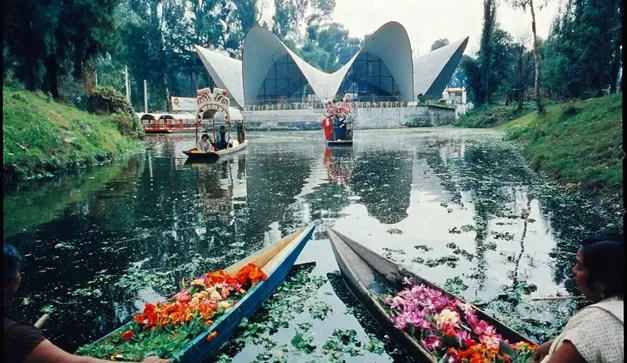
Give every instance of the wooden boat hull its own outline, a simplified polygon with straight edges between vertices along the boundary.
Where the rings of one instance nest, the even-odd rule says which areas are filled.
[[[334,141],[326,140],[325,141],[328,146],[352,146],[353,142],[353,140],[338,140]]]
[[[421,283],[429,287],[437,289],[450,297],[458,299],[464,303],[464,300],[454,295],[357,243],[330,228],[327,228],[333,251],[338,264],[348,286],[351,291],[364,305],[373,317],[379,321],[388,334],[394,338],[407,352],[420,361],[437,363],[429,352],[424,349],[415,339],[406,332],[395,327],[390,314],[373,290],[385,290],[376,286],[382,283],[387,284],[386,288],[398,290],[402,287],[402,281],[404,277],[411,278],[416,285]],[[517,342],[522,341],[530,342],[532,341],[479,309],[475,308],[479,318],[494,326],[504,339]]]
[[[189,160],[202,162],[203,161],[213,161],[217,158],[221,156],[229,155],[244,149],[248,146],[248,141],[245,141],[241,144],[239,144],[227,149],[211,152],[211,151],[203,153],[193,152],[186,150],[181,151],[188,156]]]
[[[248,263],[255,263],[263,268],[268,277],[252,287],[244,297],[233,308],[216,320],[208,330],[198,336],[187,346],[181,351],[173,355],[178,363],[190,363],[203,362],[218,350],[228,339],[236,329],[243,318],[251,315],[276,289],[285,279],[303,248],[312,236],[315,226],[311,225],[298,231],[228,267],[224,271],[233,275]],[[206,339],[208,335],[217,331],[217,336],[208,343]],[[126,324],[99,340],[105,339],[110,335],[125,329]]]
[[[173,132],[169,129],[165,129],[147,128],[145,130],[144,128],[144,133],[149,134],[168,134]]]

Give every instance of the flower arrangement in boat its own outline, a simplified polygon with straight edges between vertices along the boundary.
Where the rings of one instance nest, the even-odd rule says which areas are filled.
[[[427,287],[423,284],[415,285],[409,279],[405,278],[403,283],[407,286],[395,296],[389,296],[384,299],[384,303],[390,308],[395,325],[398,329],[405,330],[419,341],[422,346],[432,354],[437,361],[452,363],[515,362],[529,362],[537,346],[524,342],[510,343],[501,336],[492,325],[478,318],[474,307],[457,299],[452,299],[439,290]]]
[[[77,354],[112,360],[132,360],[139,361],[148,355],[156,354],[162,357],[171,357],[182,349],[201,333],[209,330],[215,320],[233,308],[249,289],[268,277],[261,268],[250,262],[233,276],[221,270],[210,272],[190,282],[189,287],[185,287],[170,299],[156,304],[146,303],[142,311],[134,316],[132,320],[121,329],[101,341],[79,348]],[[206,340],[211,342],[217,335],[217,331],[207,335]]]

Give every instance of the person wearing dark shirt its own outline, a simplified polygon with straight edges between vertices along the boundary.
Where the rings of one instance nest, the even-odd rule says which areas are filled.
[[[2,361],[12,363],[58,363],[62,362],[73,363],[104,363],[109,361],[94,358],[70,354],[55,345],[43,336],[39,329],[32,324],[9,317],[6,313],[6,307],[19,288],[21,281],[20,266],[21,256],[15,247],[10,244],[5,244],[3,258],[3,294],[4,298],[3,319]],[[144,359],[141,363],[170,363],[172,361],[153,356]]]

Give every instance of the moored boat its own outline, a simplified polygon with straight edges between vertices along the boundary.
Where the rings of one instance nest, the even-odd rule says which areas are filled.
[[[216,352],[228,339],[240,323],[242,319],[251,315],[276,289],[285,279],[305,245],[310,239],[315,227],[312,225],[294,233],[233,264],[225,269],[224,273],[234,276],[242,269],[251,264],[258,266],[268,276],[252,286],[242,298],[231,308],[218,318],[203,332],[197,336],[180,351],[170,352],[165,358],[173,359],[179,363],[202,362]],[[105,343],[115,336],[119,336],[122,332],[127,331],[132,321],[99,339],[93,345]]]
[[[383,302],[381,297],[390,291],[399,291],[402,287],[404,278],[410,279],[413,283],[420,284],[439,291],[445,296],[452,299],[456,299],[465,304],[464,300],[413,273],[330,228],[327,229],[333,251],[345,281],[356,298],[362,302],[372,316],[378,321],[388,334],[392,337],[412,356],[420,361],[436,363],[435,357],[416,339],[406,331],[397,328],[390,312]],[[523,342],[532,344],[530,339],[510,328],[498,320],[488,315],[480,309],[473,307],[478,318],[493,326],[500,335],[511,342]]]

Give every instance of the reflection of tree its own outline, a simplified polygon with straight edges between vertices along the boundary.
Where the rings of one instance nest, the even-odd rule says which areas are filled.
[[[410,203],[410,195],[412,179],[412,160],[408,153],[403,151],[380,151],[378,152],[368,152],[358,157],[352,175],[351,188],[355,194],[361,197],[360,202],[366,206],[368,213],[383,223],[390,224],[398,223],[408,216],[406,211]]]
[[[497,144],[482,143],[467,145],[463,155],[459,153],[446,160],[447,153],[448,143],[440,142],[431,144],[425,155],[427,162],[441,180],[443,187],[453,194],[453,202],[460,202],[460,191],[472,191],[475,214],[476,245],[477,259],[476,275],[481,285],[485,282],[486,263],[485,258],[486,242],[488,235],[488,224],[491,218],[505,216],[506,207],[512,200],[509,191],[514,185],[528,181],[530,176],[521,159],[512,148]]]
[[[572,278],[571,269],[575,260],[575,254],[581,245],[581,241],[588,235],[595,233],[622,233],[622,221],[613,216],[603,213],[577,195],[570,194],[553,186],[543,185],[535,185],[535,198],[539,200],[542,207],[540,211],[544,218],[549,222],[556,241],[554,279],[558,284],[563,282],[567,290],[572,294],[576,295],[580,294]]]
[[[257,154],[249,161],[247,191],[250,223],[252,231],[256,231],[257,235],[254,240],[263,240],[263,234],[271,223],[278,222],[284,235],[292,229],[302,226],[302,221],[297,221],[293,211],[289,207],[296,201],[295,196],[299,194],[311,172],[311,164],[312,160],[305,155],[292,152],[282,152],[278,154]]]

